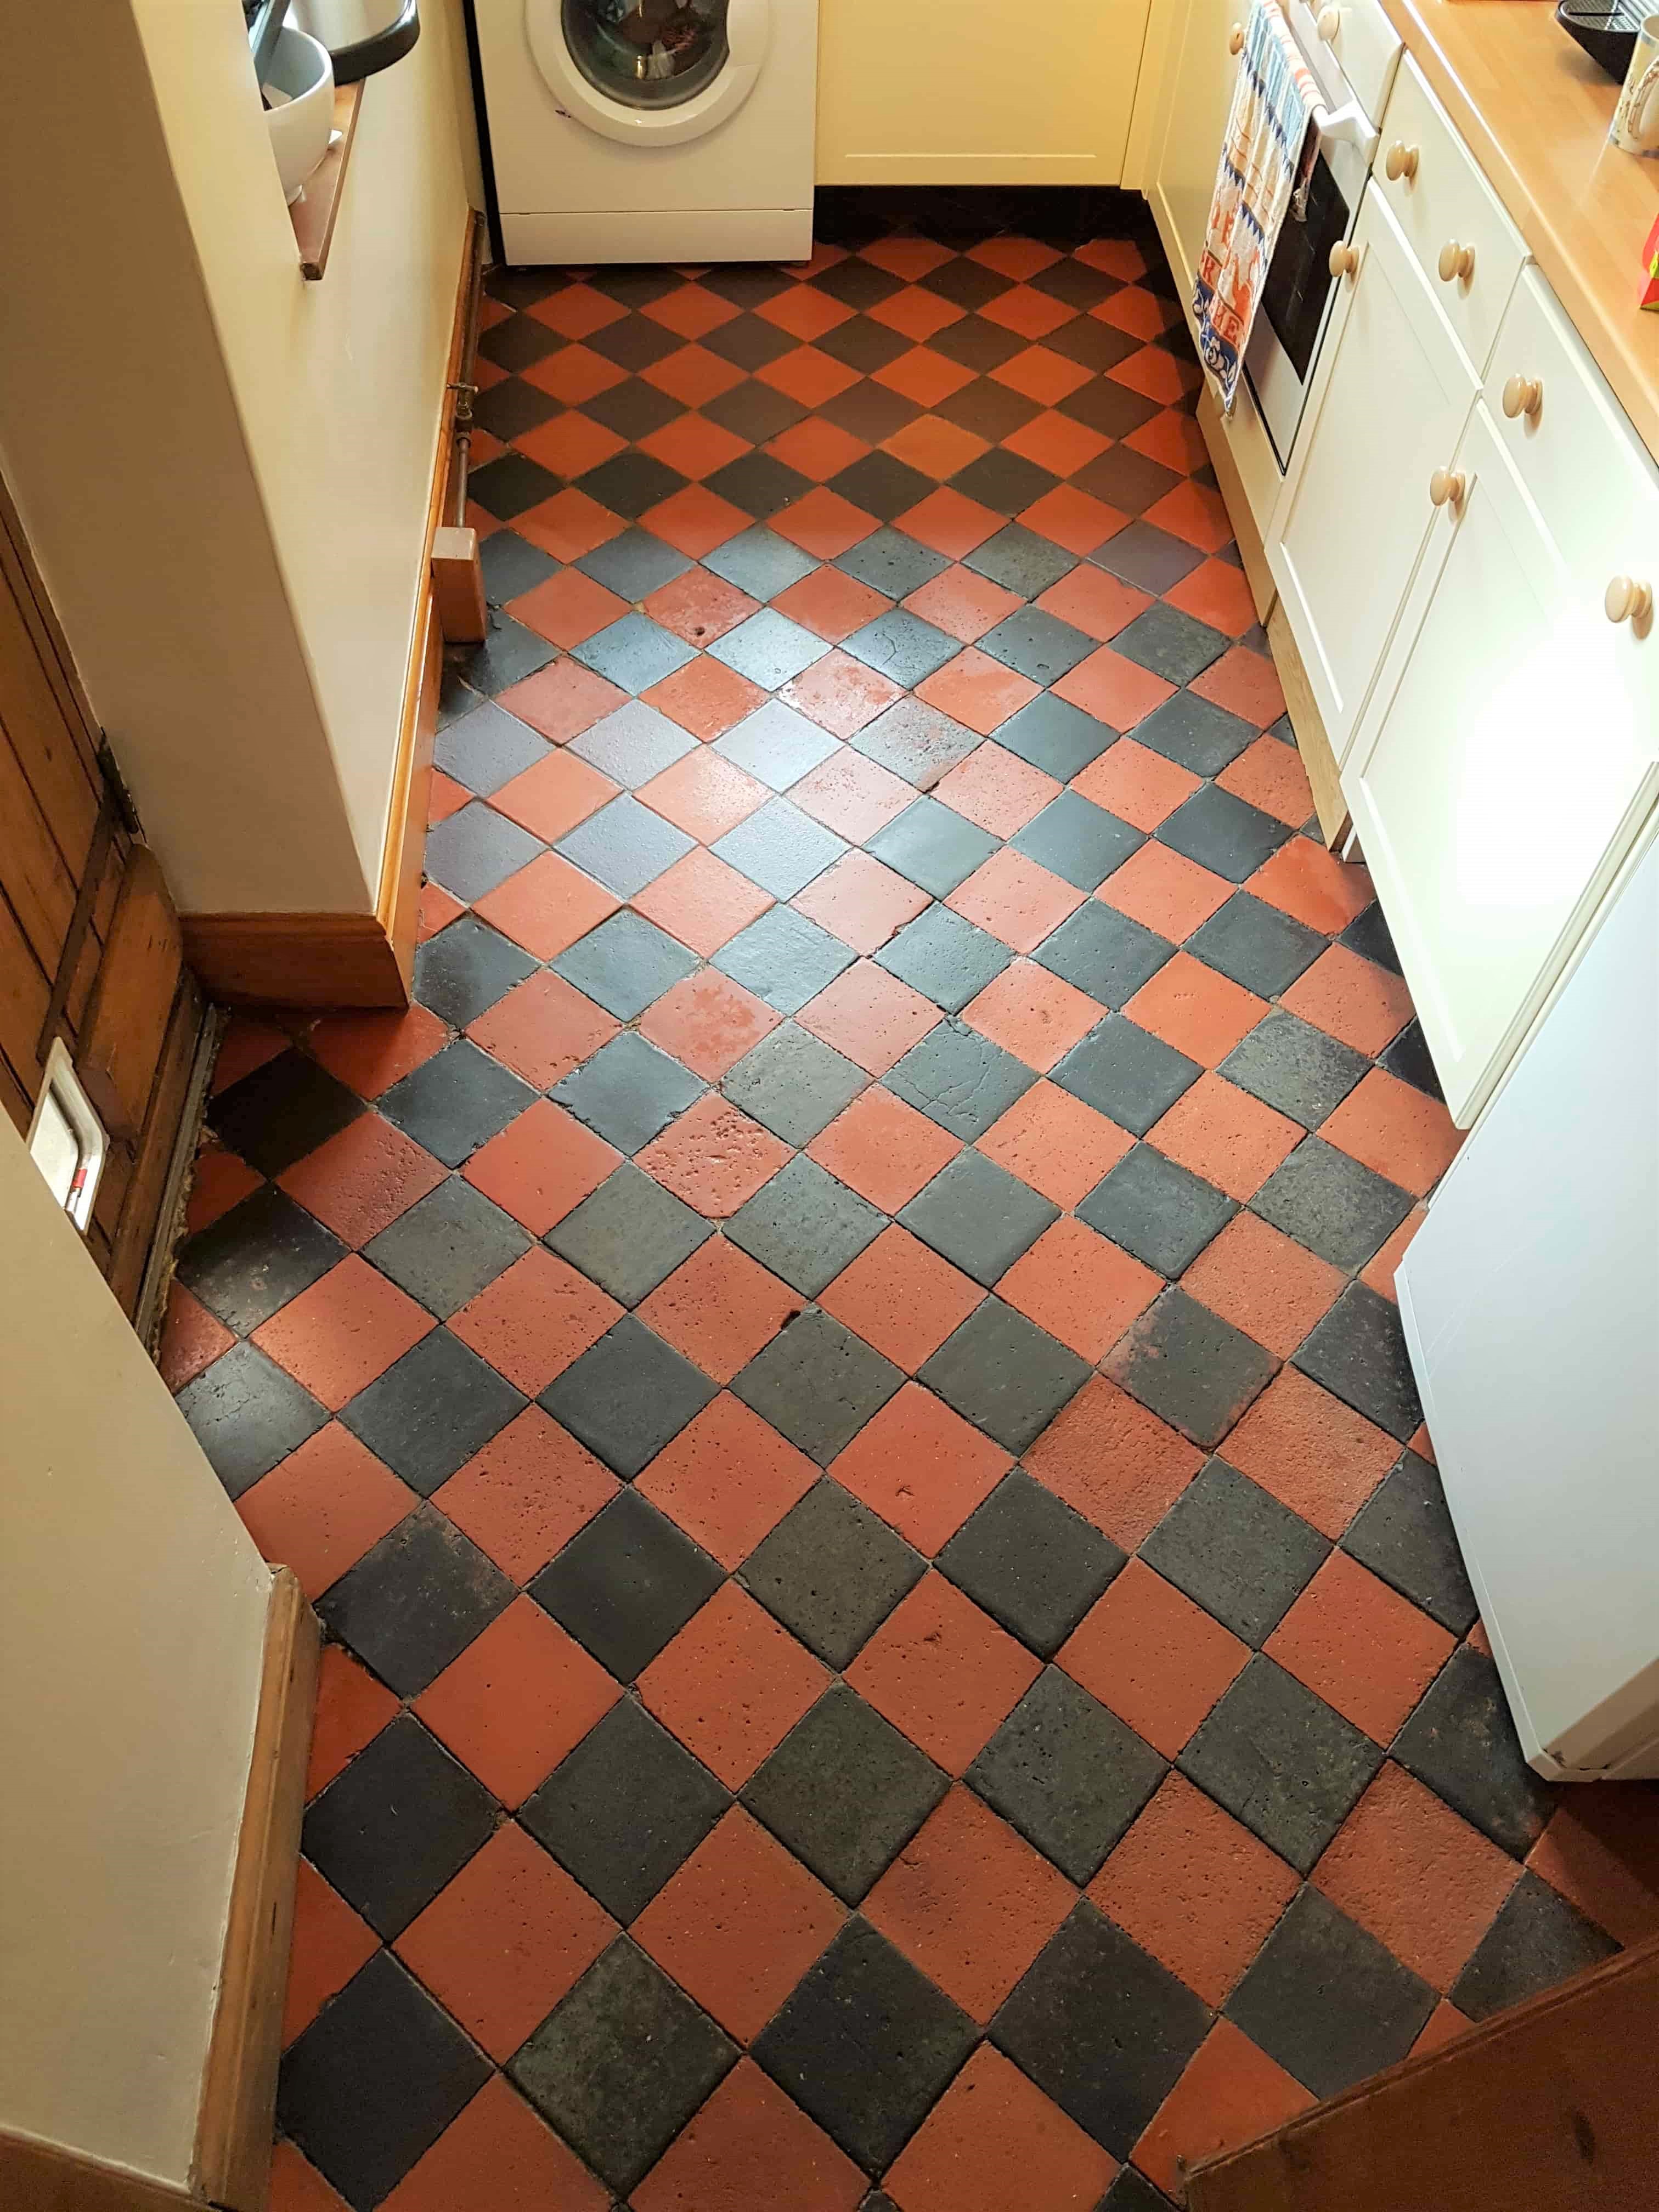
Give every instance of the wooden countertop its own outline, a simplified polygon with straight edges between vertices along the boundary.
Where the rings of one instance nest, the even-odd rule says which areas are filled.
[[[1382,0],[1388,15],[1474,155],[1649,450],[1659,461],[1659,313],[1638,309],[1643,243],[1659,209],[1659,160],[1629,155],[1607,143],[1606,133],[1619,89],[1554,21],[1552,0]]]

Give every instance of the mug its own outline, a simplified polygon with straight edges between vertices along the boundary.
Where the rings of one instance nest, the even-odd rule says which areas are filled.
[[[1644,16],[1609,127],[1609,142],[1627,152],[1645,155],[1659,154],[1659,13]]]

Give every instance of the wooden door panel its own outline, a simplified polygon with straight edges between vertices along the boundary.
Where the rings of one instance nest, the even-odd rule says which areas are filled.
[[[157,861],[146,846],[136,845],[130,853],[112,926],[106,944],[76,1058],[76,1071],[111,1134],[133,1139],[143,1125],[183,966],[181,930]]]

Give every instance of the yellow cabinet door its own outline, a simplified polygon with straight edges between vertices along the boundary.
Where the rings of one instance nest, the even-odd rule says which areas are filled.
[[[1056,0],[1039,9],[1028,0],[820,0],[817,179],[820,183],[1066,184],[1116,185],[1121,181],[1150,0]]]
[[[1174,0],[1176,14],[1162,93],[1162,131],[1155,131],[1147,197],[1184,305],[1189,304],[1197,262],[1203,243],[1237,66],[1230,49],[1231,36],[1248,11],[1241,0]]]

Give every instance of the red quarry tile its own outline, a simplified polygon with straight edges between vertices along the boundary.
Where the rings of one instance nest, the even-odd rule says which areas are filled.
[[[568,1262],[538,1245],[526,1253],[449,1320],[451,1332],[530,1397],[535,1397],[621,1318],[623,1309]]]
[[[988,738],[949,770],[934,788],[933,796],[994,836],[1012,837],[1063,788],[1058,781]]]
[[[412,1006],[404,1012],[356,1012],[325,1016],[315,1024],[307,1041],[307,1048],[320,1063],[361,1097],[372,1100],[433,1056],[448,1039],[446,1025],[422,1006]]]
[[[1073,780],[1074,790],[1145,831],[1151,832],[1200,786],[1200,777],[1131,739],[1122,737]]]
[[[557,645],[568,649],[581,643],[629,611],[629,603],[573,567],[565,568],[508,603],[507,611],[517,620]]]
[[[760,317],[801,341],[810,342],[851,319],[854,310],[827,293],[802,283],[763,302],[755,311]]]
[[[1164,595],[1169,604],[1234,638],[1240,637],[1257,623],[1257,612],[1243,569],[1225,560],[1209,557]]]
[[[1105,372],[1116,383],[1167,405],[1177,402],[1189,387],[1186,373],[1170,352],[1159,344],[1149,344]],[[1170,512],[1193,527],[1195,518],[1204,520],[1206,510],[1178,507]],[[1224,526],[1215,542],[1204,544],[1204,550],[1214,551],[1231,540],[1231,530]]]
[[[867,309],[871,320],[878,322],[916,343],[922,343],[963,319],[965,310],[934,294],[913,285]]]
[[[435,884],[428,882],[422,887],[417,907],[417,942],[423,943],[467,910],[464,904]]]
[[[1371,1069],[1322,1127],[1320,1135],[1364,1165],[1419,1197],[1425,1196],[1453,1160],[1463,1139],[1443,1103],[1379,1068]]]
[[[1227,791],[1262,810],[1291,828],[1299,828],[1314,812],[1312,794],[1299,753],[1269,733],[1261,735],[1215,779]]]
[[[462,526],[476,530],[481,543],[505,526],[469,496],[465,501]]]
[[[1031,340],[1040,339],[1076,317],[1076,310],[1050,295],[1021,284],[983,304],[977,311],[983,318]]]
[[[509,1808],[520,1804],[611,1708],[623,1692],[609,1674],[529,1596],[522,1594],[466,1648],[414,1703],[413,1709],[425,1725]]]
[[[1188,2167],[1198,2160],[1248,2143],[1312,2106],[1314,2096],[1226,2019],[1218,2021],[1134,2148],[1132,2162],[1168,2195],[1182,2196]]]
[[[1073,1217],[1057,1220],[997,1283],[997,1295],[1091,1364],[1100,1362],[1122,1334],[1164,1287],[1156,1273]]]
[[[516,1218],[536,1237],[541,1237],[601,1183],[621,1159],[621,1154],[550,1100],[534,1101],[511,1125],[473,1154],[463,1171],[466,1180]]]
[[[1340,1550],[1329,1555],[1263,1647],[1269,1656],[1373,1739],[1385,1745],[1391,1741],[1456,1644],[1454,1636]]]
[[[628,526],[586,495],[570,485],[514,520],[514,530],[561,561],[573,562],[619,535]],[[523,714],[522,707],[512,704],[510,695],[503,695],[511,712]]]
[[[1265,1000],[1186,953],[1178,951],[1125,1004],[1124,1011],[1142,1027],[1206,1068],[1215,1068],[1270,1010]]]
[[[568,410],[524,434],[515,441],[519,450],[559,477],[574,480],[625,449],[626,441],[578,410]]]
[[[1203,1463],[1204,1455],[1104,1376],[1097,1376],[1074,1397],[1024,1457],[1027,1471],[1127,1550],[1133,1550],[1157,1525]]]
[[[217,1146],[208,1146],[197,1154],[185,1224],[187,1234],[194,1235],[212,1224],[235,1205],[264,1185],[264,1179],[236,1156]]]
[[[874,371],[872,380],[926,409],[933,409],[974,379],[972,372],[925,346],[918,345]]]
[[[1208,454],[1200,429],[1192,416],[1171,407],[1131,432],[1122,442],[1132,450],[1188,475],[1208,465]]]
[[[796,1023],[872,1075],[880,1077],[943,1018],[939,1009],[920,993],[866,959],[847,969],[796,1015]]]
[[[846,854],[792,901],[794,908],[865,955],[872,954],[930,904],[928,895],[866,853],[855,850]]]
[[[433,1502],[519,1585],[523,1586],[613,1497],[619,1486],[609,1470],[538,1407],[528,1407],[437,1490]]]
[[[466,1035],[486,1052],[542,1091],[550,1090],[617,1034],[620,1025],[607,1013],[549,969],[538,969],[467,1027]]]
[[[246,1491],[237,1502],[237,1511],[267,1561],[293,1569],[308,1600],[314,1601],[418,1504],[416,1495],[351,1433],[331,1421]]]
[[[1412,2048],[1409,2056],[1415,2057],[1441,2048],[1464,2033],[1473,2023],[1443,1997]]]
[[[699,558],[738,532],[750,520],[742,511],[699,483],[690,483],[646,511],[640,518],[641,526],[690,557]]]
[[[636,1164],[706,1218],[719,1220],[734,1212],[782,1166],[790,1156],[790,1147],[712,1091],[696,1103],[669,1131],[636,1155]]]
[[[866,2179],[832,2140],[751,2061],[745,2059],[726,2078],[631,2196],[635,2212],[748,2212],[759,2204],[787,2205],[791,2212],[851,2212],[862,2200]]]
[[[292,1039],[277,1025],[246,1014],[234,1014],[228,1024],[215,1061],[211,1091],[215,1097],[289,1048]]]
[[[618,909],[619,902],[608,890],[575,868],[557,853],[545,852],[474,904],[473,911],[542,961],[551,960]]]
[[[362,1246],[444,1180],[447,1171],[422,1147],[375,1113],[362,1114],[277,1178],[279,1186],[349,1245]]]
[[[1004,520],[992,510],[945,487],[927,495],[898,519],[896,526],[950,560],[960,561],[1004,526]]]
[[[881,441],[882,450],[941,483],[988,450],[990,442],[956,422],[937,415],[922,414]]]
[[[533,304],[529,311],[535,319],[568,339],[583,339],[622,318],[628,310],[585,283],[576,282]]]
[[[861,249],[859,257],[909,283],[914,283],[953,257],[950,250],[924,238],[902,235],[882,239]]]
[[[393,1948],[407,1966],[498,2063],[507,2057],[577,1981],[617,1934],[615,1921],[514,1822],[500,1826],[486,1844],[398,1939]]]
[[[834,648],[785,686],[780,695],[785,702],[839,738],[848,739],[902,695],[899,686],[838,648]]]
[[[312,2022],[322,2008],[380,1948],[380,1939],[303,1856],[298,1861],[289,1962],[280,2034],[284,2050]]]
[[[805,1148],[809,1158],[885,1212],[895,1213],[922,1188],[962,1148],[961,1142],[920,1112],[878,1085],[863,1092]]]
[[[908,595],[903,603],[906,609],[964,644],[973,643],[1023,604],[1018,595],[959,565],[948,568]]]
[[[306,1784],[307,1802],[325,1788],[398,1711],[398,1699],[339,1645],[324,1644]]]
[[[235,1343],[234,1336],[176,1279],[169,1288],[157,1364],[170,1391],[177,1394]]]
[[[1547,1827],[1528,1856],[1528,1867],[1623,1944],[1631,1947],[1659,1934],[1659,1831],[1655,1828],[1650,1796],[1632,1792],[1625,1784],[1581,1784],[1565,1793]]]
[[[1316,931],[1330,936],[1343,929],[1371,903],[1375,896],[1370,876],[1363,865],[1341,863],[1321,844],[1304,836],[1291,837],[1248,881],[1245,889]]]
[[[1046,1073],[1102,1018],[1100,1006],[1082,992],[1027,960],[1014,961],[963,1009],[963,1020],[1033,1068]]]
[[[819,1297],[819,1304],[909,1374],[915,1372],[982,1300],[985,1291],[895,1222],[890,1224]]]
[[[888,769],[848,749],[830,755],[790,790],[790,801],[855,843],[868,839],[915,799],[915,789]]]
[[[980,2045],[884,2178],[887,2193],[906,2212],[1087,2212],[1100,2202],[1117,2168],[1112,2158],[1001,2053],[988,2044]]]
[[[1408,1448],[1435,1466],[1438,1464],[1426,1425],[1420,1425],[1409,1441]],[[1474,1640],[1477,1631],[1472,1631],[1470,1640]]]
[[[1289,1358],[1339,1297],[1347,1280],[1341,1272],[1249,1212],[1240,1212],[1188,1267],[1182,1280],[1182,1289],[1281,1359]]]
[[[485,2085],[382,2203],[382,2212],[539,2212],[556,2205],[560,2212],[604,2212],[608,2195],[540,2118],[496,2075]]]
[[[741,1787],[828,1686],[831,1677],[817,1660],[735,1582],[726,1582],[639,1676],[638,1690],[646,1707],[732,1790]]]
[[[636,794],[643,803],[705,845],[714,842],[749,816],[770,796],[765,786],[706,745],[689,753],[641,787]]]
[[[1036,603],[1040,609],[1079,629],[1102,644],[1108,641],[1152,603],[1149,595],[1100,569],[1082,563],[1042,594]]]
[[[1297,1875],[1253,1834],[1179,1774],[1171,1772],[1102,1868],[1087,1891],[1091,1899],[1132,1938],[1212,2007],[1220,2007],[1300,1886]]]
[[[775,596],[771,604],[782,613],[832,643],[838,643],[893,604],[884,593],[828,564],[815,570]]]
[[[1282,995],[1281,1002],[1294,1013],[1371,1058],[1382,1051],[1412,1017],[1413,1005],[1408,988],[1401,978],[1340,945],[1332,945]]]
[[[1103,645],[1052,687],[1056,695],[1120,732],[1132,729],[1174,692],[1174,685]]]
[[[1191,477],[1176,486],[1146,511],[1145,520],[1208,554],[1216,553],[1232,541],[1231,524],[1218,491]],[[1120,370],[1108,373],[1120,376]],[[1152,396],[1172,396],[1164,392]]]
[[[422,1338],[434,1325],[433,1317],[355,1253],[346,1257],[252,1334],[252,1340],[331,1411],[337,1411]]]
[[[1092,552],[1122,529],[1130,519],[1127,515],[1068,483],[1060,483],[1042,496],[1017,518],[1021,523],[1080,557]]]
[[[860,1651],[844,1678],[878,1711],[951,1775],[960,1775],[1042,1670],[1037,1660],[932,1569]]]
[[[682,857],[631,901],[634,908],[706,958],[772,906],[773,897],[712,853],[699,846]]]
[[[1252,1197],[1305,1134],[1300,1126],[1212,1073],[1205,1073],[1150,1131],[1148,1140],[1159,1151],[1243,1202]]]
[[[626,702],[626,694],[574,659],[561,659],[501,693],[498,703],[556,743],[566,743]]]
[[[802,1309],[801,1297],[736,1246],[719,1237],[708,1239],[639,1306],[639,1317],[719,1382],[727,1382]]]
[[[1111,239],[1091,240],[1075,249],[1074,257],[1084,264],[1119,279],[1121,283],[1132,283],[1146,271],[1146,263],[1138,246],[1127,240]]]
[[[1313,1885],[1432,1986],[1443,1992],[1452,1986],[1521,1875],[1516,1862],[1401,1768],[1386,1763],[1313,1870]]]
[[[638,1022],[640,1033],[708,1081],[714,1083],[784,1018],[716,969],[706,969],[673,986]]]
[[[875,1886],[862,1908],[866,1918],[978,2022],[988,2021],[1075,1904],[1076,1892],[1054,1867],[966,1788],[957,1785]]]
[[[1151,838],[1109,877],[1095,896],[1174,942],[1182,942],[1219,908],[1235,889],[1230,882]]]
[[[710,743],[763,704],[767,694],[747,678],[708,655],[700,655],[640,696],[702,741]]]
[[[1137,1558],[1123,1569],[1057,1655],[1057,1664],[1167,1758],[1174,1759],[1248,1662],[1250,1648]]]
[[[815,483],[825,483],[871,450],[867,442],[821,416],[810,416],[765,443],[765,452]]]
[[[1069,477],[1106,450],[1111,441],[1070,416],[1055,411],[1047,411],[1023,425],[1002,441],[1004,447],[1061,477]]]
[[[995,853],[947,896],[946,906],[1019,951],[1030,953],[1083,902],[1084,893],[1006,845]]]
[[[747,441],[694,411],[675,418],[637,441],[640,450],[697,483],[751,449]]]
[[[998,235],[968,249],[968,258],[1012,279],[1023,281],[1050,267],[1065,257],[1054,248],[1030,239],[1015,235]]]
[[[845,498],[820,485],[771,518],[769,526],[821,562],[833,560],[872,533],[876,526],[875,519]]]
[[[642,312],[665,327],[688,339],[700,337],[734,319],[740,311],[732,303],[696,283],[688,283],[678,289],[644,306]]]
[[[705,647],[758,610],[757,601],[707,568],[696,566],[649,595],[641,604],[651,617],[695,647]]]
[[[906,1383],[831,1464],[836,1478],[930,1557],[939,1548],[990,1492],[1012,1462],[1006,1451],[969,1425],[919,1384]]]
[[[1051,407],[1090,380],[1091,371],[1042,345],[1033,345],[988,372],[994,380],[1045,407]]]
[[[981,734],[987,737],[1038,694],[1039,686],[970,645],[916,687],[916,696]]]
[[[1101,1114],[1045,1080],[1036,1085],[1010,1108],[979,1141],[978,1149],[1055,1204],[1067,1208],[1077,1205],[1130,1148],[1134,1140]]]
[[[1392,1438],[1294,1369],[1286,1367],[1275,1378],[1226,1439],[1226,1460],[1332,1540],[1339,1538],[1399,1457],[1399,1446]]]
[[[1401,1223],[1361,1272],[1360,1280],[1375,1291],[1397,1303],[1397,1291],[1395,1281],[1395,1273],[1413,1238],[1426,1218],[1426,1209],[1419,1206]]]
[[[815,347],[802,345],[757,369],[757,379],[813,410],[858,380],[857,374]]]
[[[619,786],[575,754],[560,750],[550,754],[516,776],[494,795],[489,805],[546,842],[555,842],[618,793]]]
[[[729,1570],[736,1568],[818,1479],[819,1469],[760,1417],[728,1393],[723,1392],[655,1457],[634,1486]]]
[[[592,349],[578,343],[568,345],[518,372],[525,380],[567,406],[580,406],[623,381],[626,373]]]
[[[1273,659],[1243,645],[1235,645],[1190,683],[1192,691],[1264,731],[1285,713],[1285,698]],[[1296,826],[1313,811],[1310,793],[1299,815],[1281,817]],[[1288,761],[1299,768],[1299,757],[1294,747],[1280,745],[1279,749]],[[1255,793],[1233,782],[1225,785],[1244,797],[1255,799]]]
[[[692,341],[639,372],[645,380],[690,407],[702,407],[743,381],[743,373],[705,347]]]

